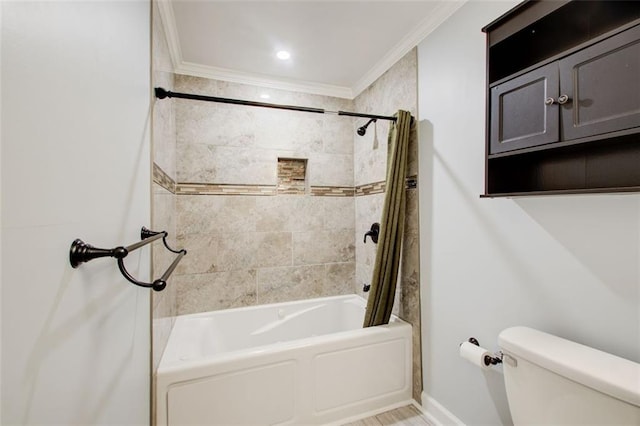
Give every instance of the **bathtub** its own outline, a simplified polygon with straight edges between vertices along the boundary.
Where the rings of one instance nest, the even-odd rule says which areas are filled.
[[[411,325],[394,316],[388,325],[362,329],[366,301],[356,294],[179,316],[176,321],[158,369],[156,380],[157,425],[306,424],[324,424],[411,402],[411,372],[412,368]]]

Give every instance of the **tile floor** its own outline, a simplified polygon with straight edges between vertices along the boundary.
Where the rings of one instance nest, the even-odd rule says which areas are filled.
[[[407,405],[409,406],[402,407],[373,416],[343,425],[344,426],[433,426],[421,412],[417,408],[412,405]]]

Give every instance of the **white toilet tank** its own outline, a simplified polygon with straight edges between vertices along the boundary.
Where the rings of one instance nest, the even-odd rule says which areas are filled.
[[[504,377],[510,410],[515,425],[640,425],[640,364],[564,339],[526,327],[512,327],[502,331],[499,336],[499,344],[503,352]]]

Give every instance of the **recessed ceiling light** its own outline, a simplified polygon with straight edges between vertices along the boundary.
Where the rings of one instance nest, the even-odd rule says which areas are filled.
[[[277,58],[284,60],[290,59],[291,56],[289,52],[284,50],[281,50],[276,53]]]
[[[264,93],[260,95],[260,98],[265,99],[269,99],[270,97],[270,95],[266,93]]]

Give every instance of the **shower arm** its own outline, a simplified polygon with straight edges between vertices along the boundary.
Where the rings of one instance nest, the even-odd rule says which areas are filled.
[[[361,127],[357,129],[357,134],[361,136],[364,136],[366,133],[367,128],[372,122],[374,123],[378,120],[374,118],[371,118],[366,124]]]

